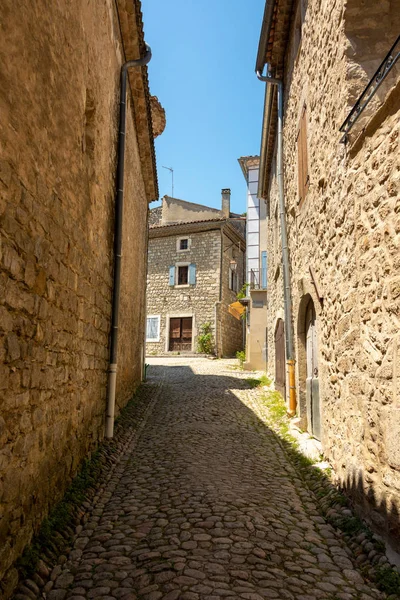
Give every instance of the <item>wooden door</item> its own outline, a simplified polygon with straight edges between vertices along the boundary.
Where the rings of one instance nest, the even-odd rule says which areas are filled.
[[[306,390],[307,417],[309,433],[320,441],[321,435],[320,402],[319,393],[318,353],[316,321],[316,317],[314,305],[312,300],[310,300],[306,310],[306,321],[305,325],[306,339],[306,353],[307,367]]]
[[[169,348],[170,351],[192,351],[192,317],[184,317],[182,318],[171,318],[170,321]]]
[[[285,389],[286,379],[285,356],[285,344],[284,321],[281,319],[279,319],[276,326],[275,335],[275,386],[278,391],[282,394],[283,398],[286,398]]]

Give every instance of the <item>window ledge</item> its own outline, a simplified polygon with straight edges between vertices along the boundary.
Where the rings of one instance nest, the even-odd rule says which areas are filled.
[[[190,286],[190,284],[177,284],[173,287],[176,288],[189,288]]]

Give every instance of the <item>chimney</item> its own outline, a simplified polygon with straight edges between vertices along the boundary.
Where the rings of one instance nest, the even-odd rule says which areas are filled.
[[[228,187],[227,189],[223,189],[221,190],[222,198],[222,202],[221,211],[222,217],[228,219],[230,215],[230,197],[231,191]]]

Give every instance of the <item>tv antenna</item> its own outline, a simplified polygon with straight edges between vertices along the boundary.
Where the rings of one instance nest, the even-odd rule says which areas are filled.
[[[164,168],[170,171],[172,176],[172,199],[174,196],[174,172],[173,168],[164,166],[161,167]]]

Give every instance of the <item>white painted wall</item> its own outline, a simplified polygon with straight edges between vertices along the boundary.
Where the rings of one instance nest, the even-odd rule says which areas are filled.
[[[260,278],[260,270],[261,266],[260,259],[260,201],[257,196],[258,178],[259,172],[258,168],[249,168],[248,172],[247,191],[247,221],[246,238],[247,268],[246,267],[247,276],[246,282],[250,284],[251,278],[251,270],[255,271]],[[248,288],[248,295],[250,293]]]

